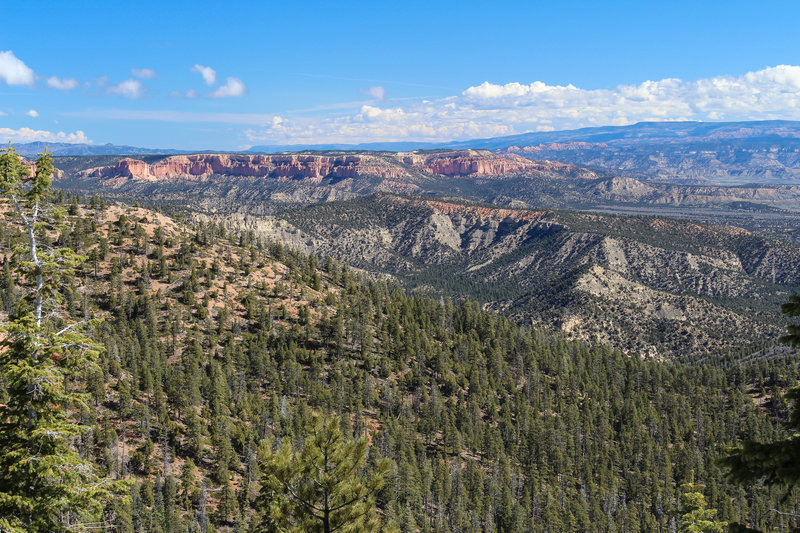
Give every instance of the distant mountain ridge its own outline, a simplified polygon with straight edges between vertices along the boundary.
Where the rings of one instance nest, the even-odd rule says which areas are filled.
[[[800,142],[800,121],[771,120],[766,121],[716,122],[683,121],[667,122],[642,122],[626,126],[607,126],[548,132],[535,132],[516,135],[447,143],[446,147],[455,149],[468,145],[473,148],[504,149],[513,146],[573,142],[628,144],[641,143],[681,143],[728,139],[741,139]]]
[[[110,143],[101,145],[87,144],[80,144],[56,142],[36,142],[13,144],[11,145],[22,155],[27,157],[34,156],[42,152],[46,149],[55,156],[123,155],[158,154],[173,154],[190,153],[192,152],[172,149],[153,149],[122,145],[115,145]]]
[[[533,160],[558,161],[582,166],[617,176],[684,184],[707,184],[738,185],[750,183],[779,184],[800,184],[800,122],[774,120],[743,122],[645,122],[627,126],[605,126],[553,132],[537,132],[501,137],[437,143],[423,142],[382,142],[354,144],[296,145],[276,145],[254,146],[245,152],[199,151],[139,148],[130,146],[53,143],[30,143],[15,146],[24,156],[33,156],[46,147],[57,156],[135,156],[210,153],[272,154],[293,152],[308,155],[390,154],[398,152],[477,149],[517,155]]]
[[[405,141],[385,142],[308,144],[256,145],[242,151],[212,150],[182,150],[163,148],[145,148],[126,145],[102,144],[103,145],[37,142],[14,144],[15,149],[24,155],[34,155],[47,146],[54,155],[125,155],[148,154],[179,154],[198,153],[206,151],[224,153],[271,153],[314,150],[328,151],[335,150],[402,151],[437,149],[503,149],[514,146],[570,142],[604,143],[613,142],[685,142],[715,139],[756,139],[772,142],[800,140],[800,121],[769,120],[764,121],[716,122],[680,121],[670,122],[642,122],[626,126],[607,126],[545,132],[532,132],[507,136],[456,141],[430,142]]]
[[[767,185],[728,187],[708,184],[674,184],[617,176],[611,171],[595,171],[584,166],[534,158],[528,153],[497,153],[487,150],[442,150],[409,152],[313,152],[270,155],[240,154],[144,155],[135,158],[116,156],[65,156],[56,158],[56,166],[64,172],[58,187],[132,198],[184,204],[210,211],[245,211],[264,214],[289,205],[299,205],[351,198],[377,192],[436,194],[445,197],[456,196],[505,206],[578,207],[584,208],[612,204],[620,205],[694,207],[739,205],[744,202],[757,209],[776,208],[800,211],[800,185]]]
[[[440,142],[381,142],[350,144],[313,144],[252,146],[248,152],[318,150],[377,150],[400,151],[416,149],[503,149],[514,146],[570,142],[604,143],[615,142],[623,143],[646,142],[688,142],[715,139],[759,139],[775,141],[784,140],[800,140],[800,121],[768,120],[764,121],[716,122],[682,121],[666,122],[642,122],[626,126],[606,126],[544,132],[532,132],[507,136]]]

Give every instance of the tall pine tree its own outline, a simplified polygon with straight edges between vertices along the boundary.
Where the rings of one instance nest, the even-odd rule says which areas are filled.
[[[714,509],[709,509],[703,492],[705,485],[694,482],[694,472],[692,472],[692,478],[690,482],[682,485],[683,492],[681,499],[683,510],[679,520],[678,533],[720,533],[724,532],[728,522],[713,520],[718,512]]]
[[[32,172],[10,146],[0,152],[0,191],[6,202],[6,211],[22,228],[23,240],[13,250],[11,260],[19,283],[24,286],[24,298],[20,299],[2,329],[0,352],[0,371],[6,387],[0,408],[0,528],[5,532],[39,532],[82,531],[97,524],[98,515],[107,487],[95,474],[90,462],[81,458],[74,445],[88,429],[76,423],[71,415],[86,405],[86,396],[78,386],[98,353],[98,348],[84,333],[91,321],[73,322],[67,312],[60,291],[74,282],[74,270],[82,258],[66,248],[45,247],[44,233],[54,230],[58,215],[48,202],[53,166],[49,153],[41,153]]]
[[[356,533],[380,530],[380,521],[376,513],[375,494],[384,484],[384,479],[389,467],[387,460],[379,460],[374,472],[366,472],[367,443],[365,439],[349,440],[341,433],[339,417],[330,417],[326,421],[315,415],[303,448],[300,452],[294,452],[287,438],[277,453],[265,452],[262,485],[259,502],[263,517],[261,532],[310,532],[331,533],[337,531]]]

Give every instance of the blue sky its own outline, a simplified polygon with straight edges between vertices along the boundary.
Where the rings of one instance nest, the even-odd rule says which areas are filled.
[[[800,1],[580,2],[215,2],[10,2],[3,6],[4,24],[0,36],[0,141],[58,140],[188,149],[238,149],[252,145],[275,144],[459,139],[650,120],[800,119],[800,43],[796,36]]]

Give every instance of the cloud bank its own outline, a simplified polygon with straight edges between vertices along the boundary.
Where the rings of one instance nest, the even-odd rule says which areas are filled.
[[[0,143],[24,143],[37,141],[46,142],[57,142],[87,144],[92,142],[81,129],[73,133],[57,132],[53,132],[42,130],[36,130],[24,127],[19,129],[0,128]]]
[[[780,65],[737,76],[720,76],[692,81],[670,78],[633,85],[621,85],[611,89],[584,89],[571,85],[549,85],[543,82],[496,84],[487,81],[464,90],[459,95],[392,106],[390,101],[381,106],[376,102],[364,105],[356,113],[325,118],[281,117],[280,122],[260,129],[248,129],[244,135],[253,142],[296,143],[463,139],[606,125],[625,125],[643,121],[696,120],[712,121],[733,120],[800,119],[800,66]],[[376,90],[371,96],[377,101],[379,94]]]

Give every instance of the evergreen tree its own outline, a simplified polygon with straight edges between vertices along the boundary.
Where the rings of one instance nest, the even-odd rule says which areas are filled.
[[[389,465],[386,459],[378,461],[374,471],[366,474],[367,444],[365,439],[352,441],[345,438],[340,428],[341,422],[337,416],[324,420],[314,414],[309,429],[309,435],[301,451],[295,453],[287,438],[277,453],[265,452],[262,485],[259,504],[263,514],[262,531],[303,532],[325,532],[344,531],[355,533],[379,530],[379,520],[376,514],[375,494],[382,488]]]
[[[14,248],[12,258],[17,273],[27,290],[2,328],[3,339],[0,348],[0,370],[6,385],[6,398],[0,405],[0,527],[5,532],[51,532],[83,529],[82,523],[95,520],[106,494],[105,484],[96,476],[91,462],[82,458],[71,442],[85,435],[88,428],[75,422],[70,414],[88,408],[85,393],[78,392],[73,382],[82,378],[98,354],[98,348],[82,331],[91,323],[73,323],[63,307],[61,290],[74,282],[74,270],[82,258],[66,248],[47,248],[43,243],[46,232],[45,223],[53,212],[48,202],[53,168],[50,153],[41,153],[32,173],[10,146],[0,154],[0,190],[9,205],[9,212],[23,225],[24,243]]]
[[[800,346],[800,324],[792,324],[787,327],[787,334],[779,339],[792,347],[796,347]],[[781,308],[782,313],[792,317],[800,317],[800,295],[795,295],[790,297],[790,301],[782,305]]]
[[[800,387],[793,387],[785,394],[785,398],[793,403],[792,409],[786,427],[790,434],[787,438],[769,443],[762,443],[749,440],[744,442],[741,447],[731,450],[728,455],[721,460],[722,465],[727,467],[729,480],[742,484],[762,480],[767,485],[781,485],[789,489],[800,485]],[[790,325],[787,329],[787,335],[780,338],[781,342],[795,348],[800,345],[800,325]],[[792,296],[789,302],[780,307],[783,313],[793,317],[800,316],[800,296]],[[742,528],[737,524],[741,530],[754,531]]]
[[[678,533],[722,533],[727,525],[727,522],[713,520],[718,512],[714,509],[708,509],[706,500],[703,491],[705,485],[694,482],[694,472],[692,472],[690,482],[682,485],[683,493],[681,496],[681,500],[683,511],[679,521]]]

